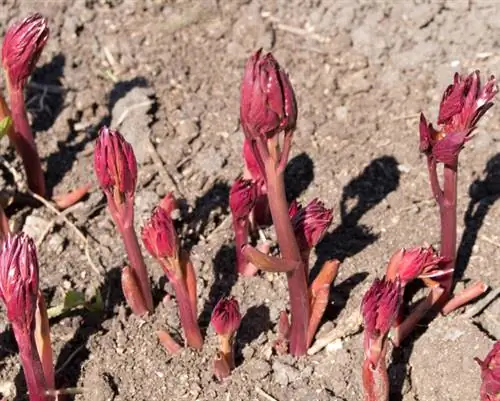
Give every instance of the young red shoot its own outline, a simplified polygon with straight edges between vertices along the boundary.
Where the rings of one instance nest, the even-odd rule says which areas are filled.
[[[302,261],[301,254],[288,213],[288,206],[285,193],[284,172],[290,150],[293,133],[296,124],[297,110],[293,89],[287,75],[270,53],[265,55],[259,50],[247,61],[241,86],[240,117],[242,127],[247,141],[265,181],[271,214],[281,252],[282,258],[292,263]],[[307,333],[309,318],[309,308],[307,282],[303,269],[295,269],[287,273],[290,298],[291,319],[290,338],[290,353],[299,357],[307,352]]]
[[[498,401],[500,398],[500,341],[497,341],[484,360],[483,362],[477,358],[475,359],[481,367],[481,376],[482,382],[480,390],[480,401]]]
[[[6,306],[7,317],[11,323],[16,340],[29,394],[30,401],[46,401],[47,382],[44,373],[44,368],[42,364],[35,339],[35,317],[36,313],[39,281],[38,279],[39,267],[34,243],[32,239],[22,233],[10,236],[3,242],[0,257],[0,297]]]
[[[257,187],[252,181],[239,178],[235,180],[231,188],[229,196],[229,204],[232,215],[233,223],[233,228],[235,233],[237,272],[244,276],[250,276],[256,273],[255,268],[247,261],[242,253],[243,246],[247,244],[249,232],[249,219],[257,198]]]
[[[362,371],[364,389],[365,393],[364,401],[387,401],[389,396],[389,383],[386,366],[387,340],[389,331],[397,315],[401,297],[400,285],[398,278],[394,281],[376,279],[363,298],[361,307],[364,323],[364,346],[365,358]]]
[[[493,104],[492,101],[498,91],[495,79],[492,75],[483,87],[481,84],[479,71],[475,71],[467,76],[455,74],[453,83],[446,90],[441,101],[438,119],[439,128],[434,128],[432,124],[427,122],[426,118],[421,113],[420,126],[420,151],[427,155],[427,160],[431,189],[440,209],[441,231],[441,255],[446,261],[443,269],[447,271],[454,271],[456,256],[457,222],[457,171],[459,154],[466,142],[470,140],[479,120]],[[441,286],[445,289],[440,305],[441,308],[450,296],[453,285],[453,274],[447,274],[439,280]],[[442,179],[438,179],[437,164],[441,162],[444,166]]]
[[[234,339],[241,322],[241,316],[237,300],[233,297],[223,298],[217,303],[212,313],[211,323],[220,340],[220,354],[225,360],[230,369],[234,369],[235,365],[234,356]]]
[[[2,49],[2,63],[6,78],[6,84],[9,95],[15,130],[8,130],[9,138],[22,158],[27,177],[29,188],[38,195],[45,196],[45,182],[37,149],[27,115],[24,96],[24,88],[28,78],[32,73],[49,36],[49,31],[46,19],[37,13],[31,15],[9,27],[5,34]]]
[[[134,200],[137,177],[137,166],[135,156],[131,146],[120,133],[103,126],[99,132],[99,136],[96,142],[94,153],[94,170],[100,185],[106,196],[109,210],[117,228],[122,237],[134,276],[141,291],[141,296],[136,296],[136,301],[144,300],[144,305],[140,308],[134,308],[150,312],[154,309],[148,273],[134,228]]]
[[[187,253],[181,250],[172,218],[165,208],[160,206],[155,209],[150,219],[147,221],[142,230],[142,237],[144,245],[148,251],[161,265],[175,292],[179,311],[179,315],[187,344],[196,349],[201,349],[203,341],[197,321],[197,317],[196,278],[194,268]]]

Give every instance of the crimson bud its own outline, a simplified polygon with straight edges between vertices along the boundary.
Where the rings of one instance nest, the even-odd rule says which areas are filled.
[[[19,88],[23,87],[27,79],[32,73],[49,36],[49,29],[47,25],[47,20],[38,13],[35,13],[16,23],[9,27],[4,38],[2,50],[2,62],[8,78],[9,83],[15,88]]]
[[[283,130],[287,131],[295,129],[297,114],[297,108],[293,89],[287,75],[281,68],[270,52],[262,57],[262,49],[260,49],[247,61],[241,87],[240,118],[243,130],[247,139],[255,139],[259,137],[271,136]]]
[[[8,319],[14,324],[17,324],[29,331],[34,323],[39,282],[38,278],[39,270],[38,261],[34,242],[30,237],[23,233],[11,235],[3,242],[0,255],[0,296],[6,307]]]

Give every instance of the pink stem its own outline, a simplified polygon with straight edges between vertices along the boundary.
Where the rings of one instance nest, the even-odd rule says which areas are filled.
[[[376,368],[373,367],[369,359],[365,359],[363,363],[362,373],[364,392],[364,401],[389,401],[389,380],[385,360],[385,353]]]
[[[46,196],[45,182],[40,160],[26,111],[23,90],[22,88],[14,88],[9,85],[9,90],[11,109],[15,130],[11,131],[10,140],[14,145],[22,159],[26,173],[29,188],[34,192],[41,196]]]
[[[457,168],[444,165],[444,186],[442,202],[440,202],[441,234],[441,256],[445,257],[447,261],[442,268],[446,270],[455,268],[456,254],[457,224]],[[446,274],[440,284],[445,289],[444,298],[449,298],[452,289],[453,281],[453,274]]]
[[[179,317],[183,328],[186,341],[188,345],[196,349],[201,349],[203,345],[203,339],[193,311],[189,294],[184,282],[172,274],[168,278],[171,283],[176,295],[177,302],[179,310]]]
[[[419,303],[406,319],[394,328],[394,334],[391,340],[396,347],[399,347],[404,340],[415,328],[420,321],[435,304],[440,300],[441,296],[445,293],[443,287],[434,287],[425,299]]]
[[[440,205],[442,201],[443,196],[443,192],[440,186],[437,174],[437,167],[435,159],[431,156],[427,156],[427,163],[431,188],[434,197],[437,203]]]
[[[265,161],[265,170],[270,208],[282,257],[287,260],[294,261],[301,261],[301,254],[295,237],[293,228],[289,217],[286,199],[283,172],[279,172],[272,157],[267,157]],[[307,331],[309,319],[309,304],[307,283],[305,274],[303,269],[297,269],[287,274],[290,300],[291,316],[290,343],[290,353],[295,356],[301,356],[305,354],[307,350]]]
[[[248,243],[248,220],[244,221],[238,220],[233,218],[233,227],[235,235],[236,259],[237,268],[237,272],[243,276],[251,276],[255,274],[255,270],[250,268],[251,267],[248,263],[242,251],[243,246]]]
[[[461,292],[456,295],[449,301],[445,305],[442,310],[444,316],[471,301],[483,294],[488,288],[486,284],[481,281],[479,281],[468,287]]]
[[[27,329],[18,325],[12,325],[16,340],[19,346],[19,353],[29,395],[30,401],[47,401],[47,398],[45,394],[47,389],[42,366],[33,335],[34,334]]]
[[[148,311],[153,312],[153,303],[150,283],[149,278],[140,247],[133,225],[133,221],[129,221],[124,224],[118,224],[119,229],[122,236],[131,267],[133,270],[141,288],[141,292],[147,307]]]
[[[0,245],[2,241],[6,239],[10,232],[9,222],[8,218],[5,213],[4,209],[0,205]]]

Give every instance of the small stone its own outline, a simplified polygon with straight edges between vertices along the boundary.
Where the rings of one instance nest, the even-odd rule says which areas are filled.
[[[338,339],[330,343],[326,346],[326,350],[328,353],[332,353],[342,349],[343,347],[343,343],[341,339]]]
[[[136,86],[123,97],[117,100],[112,112],[112,118],[111,127],[117,127],[124,137],[132,145],[136,159],[139,164],[145,164],[150,160],[149,143],[150,126],[152,117],[149,112],[153,104],[152,97],[154,93],[152,88]]]
[[[274,378],[277,383],[283,386],[287,386],[289,382],[293,382],[299,378],[300,374],[298,370],[294,368],[279,361],[275,361],[272,366],[274,374]]]
[[[271,370],[271,366],[265,361],[261,359],[255,358],[248,361],[245,365],[245,370],[249,377],[250,377],[254,380],[261,380],[270,374]]]
[[[39,239],[45,230],[49,223],[48,221],[40,217],[33,215],[29,215],[26,219],[22,231],[32,238],[35,241]]]
[[[248,346],[247,346],[243,348],[242,353],[243,359],[248,360],[252,358],[255,353],[255,351],[252,347]]]
[[[63,252],[64,248],[64,245],[65,241],[63,237],[58,234],[51,234],[49,238],[48,243],[49,248],[54,254],[59,255]]]

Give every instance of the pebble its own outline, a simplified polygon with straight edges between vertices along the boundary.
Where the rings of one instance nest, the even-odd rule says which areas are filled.
[[[139,164],[144,164],[150,161],[150,156],[149,136],[150,130],[149,126],[151,122],[152,116],[148,114],[153,104],[151,97],[154,93],[152,89],[147,87],[135,87],[127,93],[122,98],[118,99],[112,111],[112,118],[111,127],[118,127],[120,131],[127,141],[132,145],[136,159]]]
[[[255,358],[245,362],[244,364],[246,373],[254,380],[262,380],[271,373],[271,366],[265,361],[261,359]]]
[[[279,361],[274,361],[272,367],[275,381],[279,384],[283,386],[287,386],[289,382],[293,382],[299,378],[300,374],[298,370],[294,368]]]
[[[46,219],[33,215],[29,215],[26,219],[22,231],[32,238],[36,241],[41,235],[45,230],[49,223]]]

